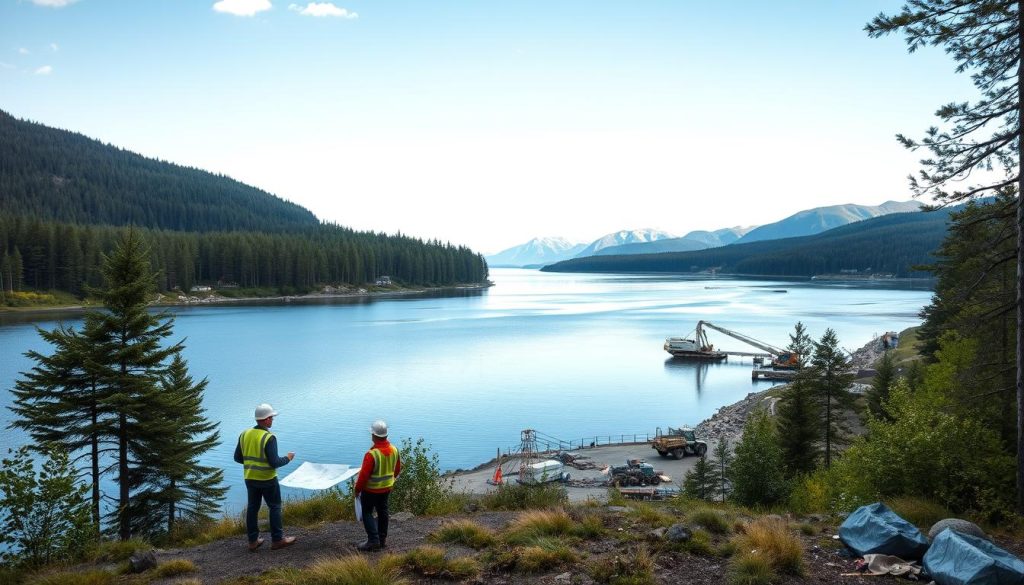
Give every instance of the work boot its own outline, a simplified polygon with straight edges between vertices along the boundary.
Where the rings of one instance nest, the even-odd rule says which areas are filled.
[[[271,550],[277,550],[282,549],[288,547],[292,545],[296,542],[296,537],[289,536],[285,537],[278,541],[274,541],[271,546]]]
[[[375,552],[381,550],[382,546],[380,543],[374,543],[367,540],[357,546],[357,550],[364,552]]]
[[[385,549],[386,547],[386,537],[383,537],[383,535],[380,539],[380,549]]]
[[[249,543],[248,548],[250,552],[254,552],[265,542],[265,538],[260,537],[255,541]]]

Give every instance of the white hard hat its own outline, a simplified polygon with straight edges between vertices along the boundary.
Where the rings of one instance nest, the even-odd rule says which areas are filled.
[[[273,408],[270,404],[264,403],[256,407],[255,412],[255,420],[259,421],[274,416],[278,414]]]
[[[370,429],[372,434],[377,437],[386,437],[388,434],[388,430],[386,422],[379,419],[372,423]]]

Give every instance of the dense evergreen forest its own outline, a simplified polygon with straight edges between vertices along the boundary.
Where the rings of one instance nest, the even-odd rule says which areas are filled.
[[[186,291],[197,283],[224,284],[275,290],[286,294],[307,291],[324,284],[364,284],[386,274],[399,284],[430,286],[485,282],[488,268],[482,256],[467,248],[401,236],[361,232],[321,222],[308,210],[226,177],[147,158],[71,132],[22,121],[0,111],[0,294],[29,290],[61,290],[80,296],[99,283],[102,258],[127,229],[136,230],[149,247],[151,265],[160,275],[158,287],[162,292],[179,288]]]
[[[149,158],[100,142],[76,133],[16,119],[0,110],[0,216],[16,215],[81,224],[132,225],[180,231],[228,231],[237,230],[276,231],[313,227],[320,222],[305,208],[224,176]]]
[[[810,276],[852,270],[891,274],[901,277],[921,275],[914,267],[932,263],[932,254],[940,245],[947,232],[949,210],[894,214],[854,223],[812,236],[738,244],[698,251],[619,256],[594,256],[563,261],[544,268],[546,272],[697,272],[714,269],[727,273],[782,276]]]

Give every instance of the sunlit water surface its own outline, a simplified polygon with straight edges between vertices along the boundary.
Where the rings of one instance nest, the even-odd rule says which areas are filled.
[[[394,439],[423,437],[431,445],[445,469],[469,468],[518,443],[520,429],[533,428],[562,439],[653,432],[656,426],[694,424],[769,382],[751,383],[749,358],[711,365],[674,361],[661,349],[665,337],[690,333],[701,318],[783,347],[795,322],[801,319],[816,338],[829,326],[837,331],[843,346],[852,350],[886,330],[899,330],[919,323],[918,313],[931,296],[921,283],[824,283],[652,276],[551,274],[530,270],[492,269],[493,288],[459,295],[327,303],[175,308],[174,339],[185,339],[185,353],[192,375],[210,379],[204,402],[208,416],[221,423],[222,444],[205,458],[205,463],[222,467],[231,489],[225,506],[229,511],[240,510],[244,499],[241,468],[231,460],[238,432],[250,425],[254,406],[269,401],[280,413],[274,426],[282,451],[296,451],[296,461],[358,463],[368,444],[368,424],[377,417],[387,419]],[[22,354],[28,350],[49,351],[33,327],[52,327],[59,317],[78,325],[79,316],[52,314],[44,317],[0,316],[0,406],[10,405],[13,381],[32,364]],[[13,447],[26,441],[22,432],[6,429],[12,414],[4,407],[0,412],[0,444]],[[738,342],[712,331],[711,340],[721,348],[751,351]]]

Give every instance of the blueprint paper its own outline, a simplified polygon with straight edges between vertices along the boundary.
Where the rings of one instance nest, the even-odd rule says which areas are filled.
[[[354,502],[356,521],[361,523],[362,519],[361,496],[361,494],[355,497]]]
[[[280,480],[280,484],[287,487],[315,490],[326,489],[351,478],[358,474],[360,468],[342,464],[327,464],[304,462],[288,476]]]

